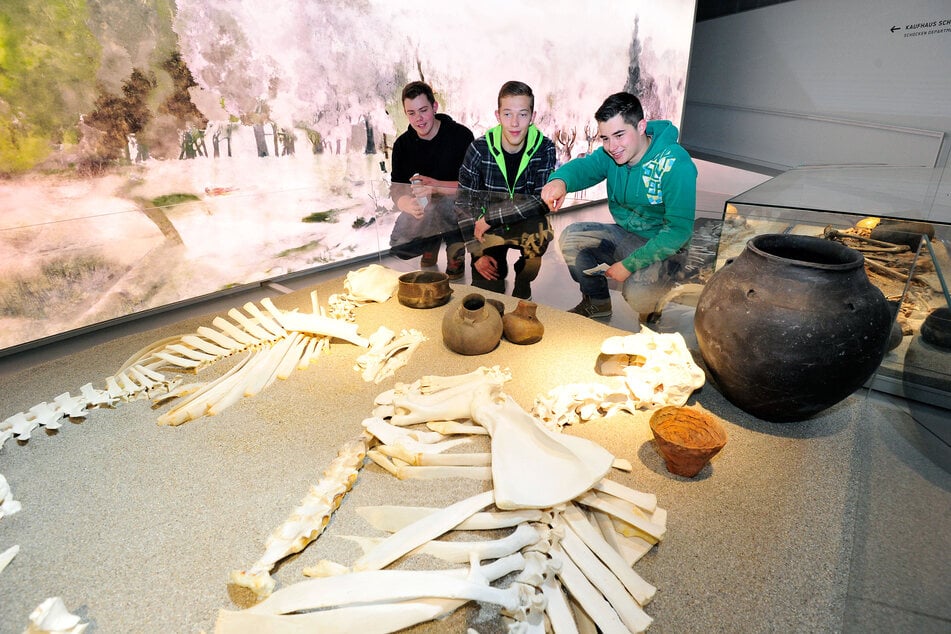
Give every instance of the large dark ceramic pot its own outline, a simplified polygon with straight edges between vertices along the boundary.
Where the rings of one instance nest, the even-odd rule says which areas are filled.
[[[890,308],[881,292],[869,282],[864,269],[864,258],[860,253],[836,242],[808,236],[768,234],[751,239],[742,253],[712,276],[699,297],[695,318],[695,329],[702,357],[715,384],[728,400],[752,415],[768,421],[785,422],[803,420],[848,397],[875,372],[884,355],[891,324]]]

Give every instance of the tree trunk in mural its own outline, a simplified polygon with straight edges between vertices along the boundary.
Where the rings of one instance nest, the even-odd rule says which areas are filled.
[[[255,124],[253,127],[253,131],[259,157],[264,157],[268,156],[268,152],[266,136],[264,131],[263,124]]]
[[[364,119],[367,137],[365,149],[365,154],[370,155],[375,154],[376,150],[375,146],[373,129],[370,124],[369,118]]]
[[[283,128],[281,133],[284,147],[283,152],[284,155],[295,155],[296,147],[296,136],[291,129]]]

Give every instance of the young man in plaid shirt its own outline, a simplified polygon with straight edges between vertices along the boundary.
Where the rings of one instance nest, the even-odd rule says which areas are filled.
[[[548,207],[541,199],[540,193],[555,165],[555,145],[534,126],[534,96],[530,87],[522,82],[508,81],[502,87],[498,96],[498,109],[495,114],[499,124],[470,145],[459,173],[459,187],[456,202],[457,218],[472,259],[472,286],[504,294],[508,272],[507,253],[511,248],[518,251],[512,295],[524,299],[531,299],[531,283],[538,275],[542,257],[554,235],[547,217]]]

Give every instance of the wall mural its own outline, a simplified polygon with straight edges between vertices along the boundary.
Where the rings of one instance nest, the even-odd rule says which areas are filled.
[[[593,112],[606,95],[626,88],[640,95],[649,117],[680,122],[694,12],[694,1],[607,0],[587,3],[553,0],[543,4],[490,0],[462,5],[431,0],[400,4],[381,0],[272,0],[266,4],[247,0],[88,0],[9,1],[0,21],[0,228],[0,353],[9,353],[58,334],[227,289],[363,257],[388,249],[395,214],[388,194],[389,150],[396,136],[407,128],[398,95],[405,82],[422,79],[434,86],[441,109],[480,135],[493,124],[497,89],[510,78],[528,82],[536,93],[537,126],[558,143],[559,162],[595,149]]]

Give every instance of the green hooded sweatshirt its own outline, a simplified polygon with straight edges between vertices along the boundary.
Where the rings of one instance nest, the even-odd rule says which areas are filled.
[[[672,255],[689,242],[692,234],[695,215],[697,169],[687,152],[677,142],[678,130],[669,120],[648,121],[646,132],[653,139],[644,155],[636,165],[617,165],[602,147],[585,157],[573,159],[552,173],[549,180],[562,179],[569,192],[586,189],[606,179],[608,206],[615,223],[624,229],[647,239],[647,243],[623,259],[624,267],[633,272]]]

